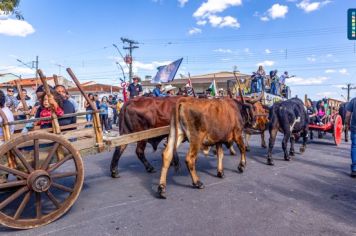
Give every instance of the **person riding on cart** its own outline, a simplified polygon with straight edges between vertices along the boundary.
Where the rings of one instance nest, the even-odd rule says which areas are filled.
[[[270,71],[271,85],[271,93],[274,95],[279,95],[279,91],[280,87],[279,86],[280,84],[278,74],[277,76],[278,70],[272,70],[274,71]]]

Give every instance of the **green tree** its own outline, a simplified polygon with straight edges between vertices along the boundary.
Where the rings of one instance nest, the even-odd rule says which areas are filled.
[[[15,15],[17,19],[23,20],[24,19],[22,14],[21,13],[18,8],[20,3],[20,0],[0,0],[0,10],[4,12],[5,14],[10,15],[8,14],[13,14]]]

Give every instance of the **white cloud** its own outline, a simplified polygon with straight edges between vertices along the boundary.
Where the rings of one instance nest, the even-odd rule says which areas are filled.
[[[263,21],[269,21],[270,20],[269,17],[265,16],[260,17],[260,20]]]
[[[349,75],[348,71],[346,70],[348,69],[342,68],[344,69],[340,69],[339,72],[340,74],[345,75]]]
[[[270,18],[275,19],[280,18],[284,18],[285,16],[288,12],[288,6],[286,6],[278,4],[274,4],[267,12]]]
[[[310,0],[302,0],[300,3],[296,4],[297,7],[301,9],[305,12],[307,13],[315,11],[328,4],[332,2],[330,0],[318,1],[311,2]]]
[[[242,4],[242,0],[206,0],[205,2],[201,4],[199,8],[193,13],[193,15],[197,20],[197,24],[200,25],[204,25],[208,23],[208,22],[212,25],[210,26],[221,28],[225,27],[240,28],[240,24],[236,18],[232,16],[220,16],[216,15],[216,13],[220,13],[224,11],[228,8],[234,6],[238,6]]]
[[[30,75],[35,73],[35,71],[29,68],[13,66],[0,66],[0,74],[4,74],[11,73],[18,75]]]
[[[324,73],[331,74],[329,73],[334,73],[337,71],[332,69],[328,69],[324,71],[326,72]]]
[[[178,1],[180,5],[180,7],[184,7],[185,5],[188,1],[189,0],[178,0]]]
[[[219,17],[221,16],[212,15],[210,15],[208,16],[209,22],[213,27],[217,27],[221,28],[226,27],[238,28],[240,27],[240,23],[237,20],[237,19],[231,16]]]
[[[197,28],[193,27],[195,28],[190,29],[188,33],[189,33],[189,35],[199,34],[203,31],[201,29]]]
[[[310,57],[307,57],[307,60],[310,62],[315,62],[316,60],[315,56],[314,55]]]
[[[260,66],[260,65],[264,67],[268,66],[272,66],[276,64],[275,63],[274,61],[266,60],[262,62],[256,64],[256,66]]]
[[[30,24],[27,22],[22,20],[12,19],[6,19],[4,20],[0,20],[0,34],[2,34],[10,36],[16,36],[25,37],[30,34],[34,33],[35,31],[31,24]]]
[[[288,12],[288,6],[284,5],[281,5],[277,3],[277,4],[272,5],[271,8],[266,11],[262,16],[257,13],[255,13],[255,16],[259,16],[261,21],[268,21],[272,19],[282,18],[286,18],[285,17]]]
[[[198,25],[202,26],[207,24],[207,21],[205,20],[199,20],[198,22],[197,20],[197,25]]]
[[[323,98],[327,97],[325,98],[332,97],[336,97],[334,96],[338,94],[335,92],[326,91],[324,92],[320,92],[316,93],[316,96],[319,98]]]
[[[326,57],[329,58],[333,57],[333,54],[327,54]]]
[[[272,53],[270,49],[265,49],[265,53],[267,54],[271,54]]]
[[[194,13],[193,16],[198,18],[201,17],[205,17],[211,14],[219,13],[222,12],[228,8],[232,6],[238,6],[242,4],[242,0],[208,0],[202,4]]]
[[[313,77],[307,78],[297,77],[289,78],[288,80],[288,84],[293,85],[311,85],[322,84],[327,80],[330,78],[326,77],[320,76],[322,77]]]
[[[232,50],[230,49],[224,49],[221,48],[213,50],[214,52],[225,53],[232,53]]]

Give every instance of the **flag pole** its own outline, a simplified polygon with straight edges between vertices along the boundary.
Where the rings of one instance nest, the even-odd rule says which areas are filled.
[[[189,80],[188,78],[189,82],[189,83],[191,87],[193,94],[194,97],[196,97],[196,95],[191,81],[191,77],[189,71],[188,74]]]

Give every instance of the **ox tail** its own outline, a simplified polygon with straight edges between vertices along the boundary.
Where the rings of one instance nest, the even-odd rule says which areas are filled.
[[[179,135],[179,124],[180,126],[179,117],[180,109],[181,105],[179,101],[179,99],[176,104],[176,106],[171,119],[171,132],[174,131],[174,132],[172,135],[172,137],[174,137],[173,156],[173,166],[175,167],[175,171],[178,172],[180,168],[180,165],[178,153],[177,154]]]

